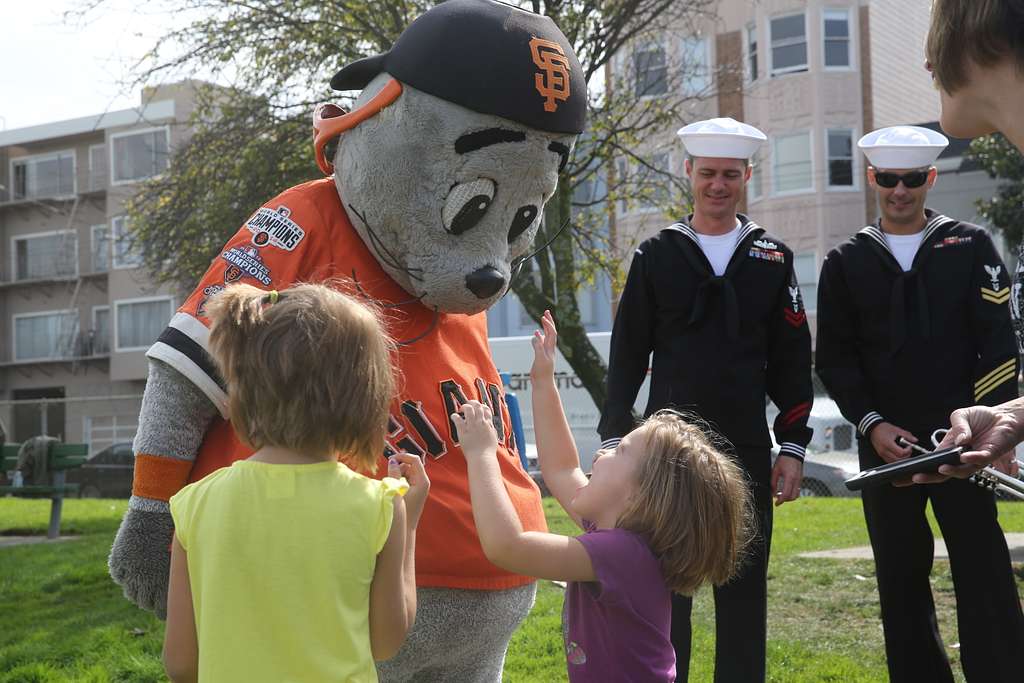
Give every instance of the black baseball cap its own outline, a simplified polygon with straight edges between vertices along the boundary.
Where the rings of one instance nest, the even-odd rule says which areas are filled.
[[[506,118],[546,132],[580,134],[585,126],[587,94],[583,71],[569,42],[550,18],[491,0],[447,0],[415,19],[398,38],[389,52],[356,61],[337,72],[329,83],[334,90],[361,90],[378,74],[386,72],[401,82],[440,98],[478,112]]]

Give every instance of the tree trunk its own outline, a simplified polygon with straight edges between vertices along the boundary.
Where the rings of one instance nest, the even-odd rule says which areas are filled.
[[[523,265],[523,272],[513,285],[513,290],[532,319],[539,323],[545,309],[552,310],[558,329],[558,348],[594,402],[599,412],[603,408],[606,396],[607,365],[591,342],[581,321],[576,294],[580,284],[575,264],[576,254],[571,233],[573,227],[570,223],[547,248]],[[546,205],[544,220],[535,241],[536,249],[545,244],[571,216],[571,185],[568,178],[562,178],[555,194]],[[539,287],[534,276],[539,273]]]

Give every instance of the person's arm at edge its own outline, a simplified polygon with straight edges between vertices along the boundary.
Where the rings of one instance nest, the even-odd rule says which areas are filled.
[[[389,659],[397,653],[402,644],[415,616],[415,590],[414,575],[411,580],[412,595],[412,615],[409,611],[409,598],[410,580],[407,576],[411,562],[406,553],[408,528],[405,502],[399,495],[393,498],[394,509],[391,527],[385,544],[378,554],[370,591],[370,603],[369,621],[372,658],[379,661]]]
[[[167,616],[162,657],[165,670],[172,683],[192,683],[198,680],[198,648],[197,633],[187,561],[187,554],[175,534],[172,541],[167,606]]]

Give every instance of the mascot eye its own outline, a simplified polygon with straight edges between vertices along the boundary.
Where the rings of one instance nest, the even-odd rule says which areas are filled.
[[[533,224],[538,214],[538,207],[533,205],[527,205],[519,208],[514,217],[511,225],[508,237],[509,244],[514,241]]]
[[[471,182],[455,185],[449,192],[443,211],[442,216],[445,229],[451,234],[458,235],[474,227],[484,216],[492,202],[495,192],[495,185],[493,181],[485,179],[479,179]]]

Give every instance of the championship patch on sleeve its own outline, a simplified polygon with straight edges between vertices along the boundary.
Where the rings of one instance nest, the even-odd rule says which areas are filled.
[[[288,251],[293,251],[305,236],[304,230],[290,218],[291,210],[282,205],[275,209],[264,207],[259,208],[246,224],[246,228],[252,233],[252,243],[257,247],[271,246]]]
[[[1004,287],[1000,287],[999,276],[1002,270],[1002,266],[998,264],[994,265],[985,265],[984,268],[991,280],[992,288],[982,287],[980,288],[982,299],[995,304],[1001,304],[1005,303],[1009,300],[1010,290],[1009,286]]]

